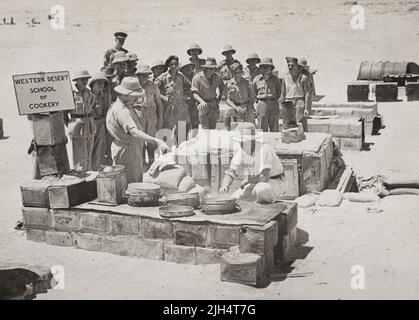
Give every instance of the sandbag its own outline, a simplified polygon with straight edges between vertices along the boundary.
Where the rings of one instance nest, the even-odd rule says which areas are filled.
[[[183,192],[187,192],[194,188],[195,187],[195,183],[194,179],[190,176],[186,175],[181,181],[178,187],[178,191]]]
[[[178,190],[173,188],[169,188],[161,187],[161,189],[160,194],[164,196],[168,195],[169,194],[174,194],[178,193]]]
[[[198,192],[201,198],[206,194],[205,189],[201,186],[196,184],[195,187],[188,191],[188,193],[193,193]]]
[[[419,189],[419,178],[403,177],[388,177],[384,179],[383,184],[388,190],[400,188],[412,188]]]
[[[143,176],[143,182],[147,182],[154,183],[164,188],[173,189],[178,189],[179,184],[186,175],[186,172],[182,166],[176,165],[175,168],[159,172],[158,176],[154,178],[147,171]]]
[[[380,190],[377,195],[381,198],[382,198],[386,197],[390,195],[390,192],[388,190],[384,189],[382,190]]]
[[[262,204],[267,204],[274,203],[276,200],[276,196],[273,190],[272,186],[265,182],[259,182],[254,186],[252,194],[256,198],[256,202]]]
[[[342,200],[342,193],[336,190],[323,190],[325,191],[321,192],[318,200],[316,204],[320,206],[337,207],[341,204]]]
[[[359,193],[351,192],[347,192],[343,194],[343,199],[348,200],[354,202],[362,202],[366,203],[371,202],[376,202],[380,200],[379,196],[375,195],[377,194],[369,193]]]
[[[413,188],[396,188],[398,189],[393,189],[389,191],[389,195],[419,195],[419,189]]]
[[[298,207],[305,208],[312,206],[314,206],[317,201],[319,197],[319,195],[315,194],[306,194],[304,195],[299,197],[294,200],[297,203]]]
[[[166,170],[175,168],[176,164],[171,153],[169,153],[161,156],[153,162],[148,171],[149,175],[154,178],[158,176],[160,172]]]

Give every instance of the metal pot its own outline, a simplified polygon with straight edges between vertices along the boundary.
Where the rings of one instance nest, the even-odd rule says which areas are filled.
[[[160,186],[152,183],[132,183],[128,185],[126,193],[127,198],[128,202],[128,205],[136,207],[154,206],[158,206],[159,204],[160,190]]]
[[[198,209],[200,205],[200,196],[198,192],[194,193],[178,193],[168,194],[167,197],[167,202],[168,204],[179,205],[184,205],[193,207],[194,209]]]
[[[186,217],[191,216],[195,214],[193,211],[193,207],[189,206],[169,205],[160,208],[159,213],[161,217],[166,218],[171,218]]]
[[[241,210],[238,204],[236,199],[230,196],[208,196],[202,200],[201,204],[201,208],[202,212],[208,215],[227,214],[234,213]]]

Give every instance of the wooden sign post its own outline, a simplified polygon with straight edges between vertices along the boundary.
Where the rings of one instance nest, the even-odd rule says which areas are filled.
[[[70,110],[75,109],[70,76],[68,71],[61,71],[59,72],[55,72],[37,73],[17,75],[12,76],[18,106],[19,114],[24,115],[48,112]]]
[[[19,114],[26,115],[32,120],[34,136],[33,142],[36,153],[36,163],[37,167],[35,172],[39,172],[41,176],[52,175],[56,174],[60,175],[70,170],[66,146],[67,139],[65,135],[63,111],[75,109],[75,105],[73,95],[70,76],[68,71],[61,71],[59,72],[53,72],[25,74],[12,76],[15,90]],[[38,173],[33,175],[38,178]]]

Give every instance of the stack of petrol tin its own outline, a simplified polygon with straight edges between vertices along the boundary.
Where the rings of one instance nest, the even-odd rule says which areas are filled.
[[[52,112],[48,114],[33,114],[33,127],[35,147],[37,158],[37,162],[41,176],[53,175],[56,174],[61,175],[69,171],[70,169],[66,146],[67,139],[65,133],[63,112]]]

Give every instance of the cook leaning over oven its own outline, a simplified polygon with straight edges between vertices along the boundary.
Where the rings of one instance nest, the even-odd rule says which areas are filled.
[[[229,193],[229,188],[234,179],[238,177],[237,173],[240,167],[243,167],[246,178],[243,181],[239,189],[233,192],[232,196],[238,199],[244,200],[255,201],[259,203],[272,203],[276,201],[283,192],[284,184],[282,180],[284,170],[281,162],[271,145],[262,142],[262,133],[257,132],[253,123],[246,122],[239,123],[233,141],[240,143],[240,149],[233,157],[230,164],[230,168],[226,172],[220,192],[225,193]]]

